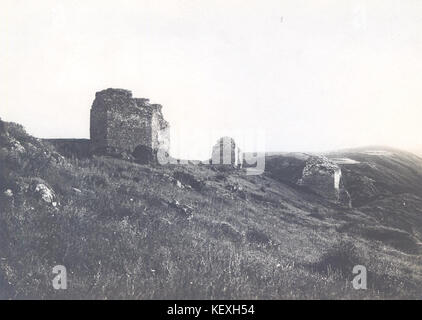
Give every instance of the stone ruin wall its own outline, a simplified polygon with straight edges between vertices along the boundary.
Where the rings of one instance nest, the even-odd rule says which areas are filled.
[[[153,111],[152,115],[151,126],[151,130],[152,138],[151,136],[152,145],[152,149],[156,150],[160,149],[168,153],[170,149],[170,127],[167,121],[165,121],[163,117],[161,112],[162,106],[158,104],[151,105]]]

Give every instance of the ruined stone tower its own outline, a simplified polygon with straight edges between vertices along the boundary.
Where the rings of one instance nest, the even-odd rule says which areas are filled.
[[[222,137],[217,141],[212,150],[211,161],[212,165],[227,165],[236,166],[241,165],[241,151],[237,146],[233,138],[229,137]]]
[[[114,89],[110,88],[96,93],[96,96],[91,108],[90,127],[90,133],[91,145],[94,152],[112,152],[122,150],[132,153],[136,152],[141,153],[151,151],[155,154],[160,150],[169,151],[170,140],[169,135],[169,126],[168,122],[164,120],[161,110],[162,106],[158,104],[150,104],[148,99],[132,97],[132,92],[124,89]]]

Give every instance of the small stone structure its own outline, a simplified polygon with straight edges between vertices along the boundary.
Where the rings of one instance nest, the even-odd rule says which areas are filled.
[[[89,156],[93,154],[102,154],[119,155],[124,154],[133,156],[147,162],[155,161],[158,150],[168,153],[170,145],[169,123],[163,117],[161,110],[162,106],[158,104],[150,104],[148,99],[142,98],[133,98],[131,91],[123,89],[116,89],[111,88],[97,92],[91,108],[90,117],[90,140],[84,139],[44,139],[54,145],[58,150],[66,155],[74,155],[78,157],[82,157]]]
[[[0,117],[0,135],[6,134],[7,132],[5,128],[5,127],[4,123],[1,119]]]
[[[311,156],[306,162],[305,166],[303,169],[301,178],[297,182],[298,185],[305,186],[312,190],[316,193],[328,199],[346,204],[350,207],[350,197],[344,187],[341,168],[336,164],[323,156]]]
[[[92,152],[91,141],[88,139],[44,139],[44,141],[47,141],[55,146],[56,150],[62,155],[68,157],[77,156],[75,157],[82,158],[89,157]]]
[[[242,161],[241,160],[241,151],[237,146],[234,139],[230,137],[222,137],[217,141],[212,150],[211,163],[214,165],[223,165],[240,166]]]

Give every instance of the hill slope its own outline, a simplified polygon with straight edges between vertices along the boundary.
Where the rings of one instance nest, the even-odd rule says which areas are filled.
[[[406,175],[415,169],[419,175],[419,159],[392,159],[384,165],[392,171],[385,174],[383,167],[376,176],[358,167],[344,167],[346,188],[349,175],[365,176],[376,181],[374,185],[382,194],[351,208],[335,202],[305,188],[273,178],[270,173],[249,177],[241,170],[233,170],[202,165],[147,166],[107,157],[97,157],[81,160],[62,157],[50,144],[29,136],[16,124],[0,123],[0,298],[151,299],[245,299],[350,298],[361,299],[392,298],[420,298],[422,292],[420,196],[417,190],[417,178]],[[365,265],[368,269],[368,290],[356,291],[351,285],[353,265]],[[68,290],[56,291],[51,284],[54,265],[65,265],[68,271]],[[393,177],[402,187],[412,182],[412,188],[398,190],[383,180]],[[362,199],[351,184],[351,199]]]
[[[377,198],[386,197],[393,195],[409,193],[422,195],[422,158],[406,152],[390,148],[370,147],[340,152],[330,153],[328,157],[340,163],[347,181],[347,187],[352,196],[352,201],[356,207],[369,203]],[[352,162],[346,160],[353,160]]]

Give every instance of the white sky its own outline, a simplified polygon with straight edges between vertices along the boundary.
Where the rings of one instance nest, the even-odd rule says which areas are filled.
[[[265,131],[266,149],[270,151],[319,151],[347,147],[380,144],[410,149],[422,148],[422,87],[422,1],[356,0],[263,1],[207,0],[159,1],[55,0],[0,0],[0,118],[23,124],[29,133],[39,137],[89,137],[89,111],[96,91],[111,87],[130,89],[136,97],[145,97],[163,105],[164,116],[172,126],[172,150],[174,155],[195,158],[207,157],[215,140],[222,135],[233,132],[245,138],[240,147],[248,150],[263,149],[249,138],[257,132]]]

